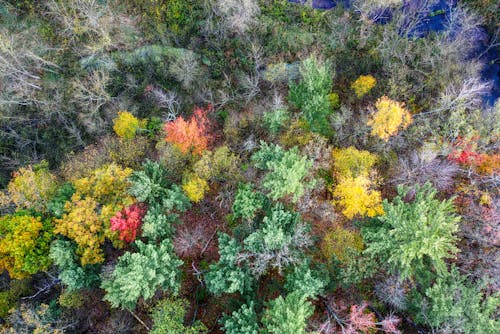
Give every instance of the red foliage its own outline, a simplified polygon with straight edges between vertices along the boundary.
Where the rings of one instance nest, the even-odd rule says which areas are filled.
[[[187,153],[191,150],[193,154],[201,155],[201,153],[207,149],[209,140],[210,139],[209,130],[210,124],[207,118],[207,113],[213,108],[209,105],[206,110],[197,107],[189,121],[185,121],[182,116],[177,117],[175,121],[169,122],[164,125],[164,129],[167,133],[166,142],[174,144],[177,147],[184,153]]]
[[[376,319],[374,314],[366,310],[368,305],[365,301],[360,305],[352,305],[350,311],[349,318],[345,329],[345,333],[368,333],[376,327]]]
[[[390,315],[381,321],[380,325],[381,325],[384,332],[395,334],[401,334],[401,331],[397,328],[400,323],[401,323],[401,319],[393,315]]]
[[[111,224],[111,230],[120,232],[119,235],[120,240],[128,242],[133,242],[136,238],[137,232],[142,224],[142,220],[144,215],[146,211],[142,205],[138,204],[133,204],[119,212],[110,220]]]
[[[475,137],[468,141],[464,140],[462,137],[458,137],[455,143],[453,143],[453,147],[452,152],[448,155],[448,159],[463,165],[476,166],[481,164],[485,158],[485,154],[481,154],[476,152],[474,147],[477,146],[478,137]]]

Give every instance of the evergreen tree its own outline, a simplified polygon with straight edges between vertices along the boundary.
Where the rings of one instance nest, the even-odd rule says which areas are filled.
[[[186,315],[186,308],[188,305],[188,301],[184,299],[167,298],[160,301],[153,311],[151,316],[154,324],[149,334],[191,334],[206,333],[207,329],[203,323],[196,321],[192,326],[184,326],[184,319]]]
[[[310,302],[306,301],[306,296],[298,292],[293,292],[288,294],[285,299],[281,296],[269,302],[268,307],[263,316],[262,321],[267,332],[274,334],[306,334],[307,319],[313,314],[314,308]]]
[[[222,320],[223,326],[225,333],[230,334],[258,334],[259,332],[258,321],[256,312],[255,311],[254,304],[251,300],[248,304],[244,304],[236,311],[232,312],[231,316],[227,316]]]

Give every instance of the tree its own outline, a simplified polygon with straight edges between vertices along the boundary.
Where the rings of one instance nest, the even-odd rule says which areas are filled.
[[[145,208],[135,203],[130,206],[117,213],[110,221],[112,231],[119,231],[119,239],[129,243],[134,241],[140,228],[142,224],[142,219],[145,212]]]
[[[50,249],[50,257],[59,270],[59,278],[69,291],[73,291],[81,289],[93,287],[99,281],[98,266],[96,265],[87,265],[81,266],[78,257],[75,252],[76,246],[70,241],[56,240],[52,242]]]
[[[377,161],[377,157],[373,154],[364,150],[358,150],[353,146],[343,149],[335,149],[332,151],[333,165],[334,172],[337,178],[348,177],[369,176],[373,166]]]
[[[445,258],[452,258],[458,249],[455,245],[457,240],[458,224],[460,217],[456,215],[452,199],[440,201],[436,197],[436,190],[427,182],[423,187],[415,186],[415,199],[408,203],[404,201],[409,189],[404,187],[398,187],[398,195],[391,204],[385,199],[383,204],[385,215],[377,217],[378,226],[366,227],[362,229],[362,234],[367,245],[366,254],[378,257],[382,263],[392,272],[400,274],[403,279],[433,269],[440,273],[446,272]]]
[[[370,92],[373,87],[375,87],[377,81],[376,80],[372,75],[362,75],[351,84],[351,89],[353,89],[357,97],[360,98]]]
[[[119,258],[118,262],[110,278],[104,279],[101,286],[106,292],[104,300],[109,301],[112,307],[119,307],[130,310],[134,309],[139,298],[150,299],[154,294],[158,288],[165,289],[169,289],[176,294],[180,287],[178,267],[184,263],[173,254],[173,247],[170,240],[164,239],[159,245],[151,244],[145,244],[139,240],[135,242],[138,249],[137,253],[127,252]]]
[[[280,146],[273,144],[269,145],[265,142],[261,142],[261,149],[251,157],[257,167],[268,171],[263,180],[263,187],[269,191],[269,196],[274,200],[276,200],[290,194],[293,195],[293,201],[297,201],[304,193],[304,187],[303,182],[313,164],[306,156],[299,155],[297,146],[285,152]]]
[[[191,174],[185,181],[182,186],[182,188],[187,196],[192,202],[197,203],[201,201],[205,197],[205,192],[209,190],[208,184],[206,180],[199,177]]]
[[[202,156],[193,166],[194,173],[199,177],[208,181],[217,181],[232,182],[241,178],[240,171],[239,172],[240,159],[237,155],[231,152],[227,145],[218,147],[212,151],[207,151],[203,152]]]
[[[370,188],[371,182],[367,177],[359,176],[355,178],[351,177],[343,178],[340,181],[335,187],[332,193],[336,199],[332,202],[343,207],[342,214],[348,218],[351,219],[357,215],[364,216],[373,217],[384,213],[381,203],[381,193]]]
[[[255,302],[251,301],[247,304],[243,304],[239,309],[232,312],[231,316],[226,316],[222,319],[223,327],[225,333],[230,334],[258,334],[259,332],[258,322],[257,315],[255,309],[254,303]]]
[[[412,120],[411,115],[404,107],[404,103],[400,103],[392,100],[385,95],[377,100],[375,105],[377,110],[372,116],[367,125],[372,127],[372,136],[376,136],[386,141],[388,141],[390,137],[396,134],[400,128],[405,129],[411,124]]]
[[[138,119],[128,111],[118,111],[118,117],[113,120],[113,130],[120,138],[125,139],[133,139],[139,129],[146,127],[146,120],[140,120]]]
[[[198,321],[189,326],[184,326],[184,319],[186,315],[186,308],[189,304],[187,300],[183,299],[175,299],[171,297],[162,300],[156,305],[151,315],[153,322],[153,326],[149,334],[191,334],[206,333],[207,329],[204,324]]]
[[[249,220],[253,219],[258,211],[263,208],[266,198],[262,193],[254,191],[253,186],[249,183],[240,185],[236,193],[232,208],[234,218],[242,218],[245,220]]]
[[[207,149],[210,136],[209,136],[208,132],[210,124],[207,118],[207,113],[210,109],[205,110],[198,108],[196,108],[193,115],[188,122],[181,116],[177,117],[174,121],[168,122],[164,125],[164,129],[167,134],[165,141],[174,145],[181,151],[185,153],[192,151],[193,154],[200,155]]]
[[[298,292],[293,292],[288,294],[285,299],[281,296],[268,303],[268,307],[265,312],[262,321],[267,332],[274,334],[288,334],[292,333],[299,334],[306,334],[307,319],[313,314],[314,308],[310,302],[306,301],[306,296],[305,296]]]
[[[52,231],[53,227],[50,220],[43,220],[39,217],[30,216],[22,212],[12,215],[7,215],[0,218],[0,269],[6,269],[9,273],[10,277],[16,279],[21,279],[33,274],[41,270],[47,270],[51,262],[48,255],[51,240],[53,235]]]
[[[241,247],[236,240],[224,233],[219,233],[219,253],[220,257],[218,263],[212,264],[210,266],[210,270],[205,276],[205,280],[209,291],[215,295],[219,295],[223,293],[232,293],[237,292],[244,293],[250,290],[254,282],[254,280],[246,264],[238,265],[237,256],[241,249]]]
[[[45,161],[38,164],[21,168],[12,174],[12,178],[7,187],[7,194],[0,193],[0,205],[6,205],[12,202],[19,209],[31,209],[40,212],[44,212],[49,202],[57,189],[58,185],[56,177],[48,171],[48,165]]]
[[[292,271],[287,274],[286,279],[285,288],[289,293],[296,292],[308,298],[315,298],[324,292],[324,290],[328,283],[328,279],[327,275],[323,275],[317,270],[312,270],[310,267],[310,259],[308,259],[293,267]]]
[[[418,323],[425,323],[435,330],[444,332],[469,334],[478,333],[496,333],[500,328],[500,322],[497,317],[500,301],[500,296],[497,292],[487,297],[481,290],[481,286],[476,286],[471,284],[468,277],[460,275],[456,267],[452,267],[451,272],[439,276],[433,285],[427,288],[423,294],[413,292],[413,310],[416,314],[416,319]]]
[[[296,107],[300,109],[303,117],[309,124],[312,131],[317,132],[324,135],[328,135],[331,131],[328,116],[333,112],[330,102],[329,95],[332,84],[332,77],[329,64],[321,62],[312,56],[303,61],[300,71],[302,79],[298,84],[293,81],[289,82],[289,99]]]

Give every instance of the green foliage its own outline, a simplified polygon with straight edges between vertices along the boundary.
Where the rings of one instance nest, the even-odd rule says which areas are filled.
[[[257,211],[263,208],[265,199],[265,196],[259,192],[254,191],[253,186],[249,183],[240,185],[238,189],[232,207],[234,218],[238,218],[240,217],[246,220],[249,220],[255,217]]]
[[[59,305],[65,308],[72,309],[78,309],[82,307],[84,303],[84,300],[82,294],[78,291],[65,291],[60,295],[58,299]]]
[[[10,310],[15,307],[20,297],[30,295],[33,289],[31,279],[24,279],[20,280],[11,280],[9,286],[9,290],[0,292],[0,317],[5,319],[8,315]]]
[[[229,147],[224,145],[219,147],[212,151],[204,151],[200,160],[193,165],[193,170],[199,177],[208,181],[229,182],[233,182],[241,178],[239,170],[240,160],[238,156],[230,151]]]
[[[300,294],[305,296],[307,298],[315,298],[323,293],[328,283],[328,278],[326,275],[322,275],[318,270],[312,270],[310,267],[310,260],[307,260],[294,267],[293,269],[286,277],[285,289],[290,293],[295,291]]]
[[[265,142],[261,142],[261,149],[251,157],[257,167],[268,171],[263,180],[263,187],[268,190],[270,196],[274,201],[287,195],[293,195],[293,201],[297,201],[304,193],[304,178],[308,175],[309,171],[313,164],[306,156],[301,156],[296,147],[285,152],[280,146],[273,144],[269,145]]]
[[[48,255],[50,244],[53,234],[53,227],[50,220],[46,220],[42,221],[40,217],[33,217],[28,215],[24,212],[18,212],[17,214],[0,217],[0,269],[7,269],[11,278],[22,279],[39,271],[48,269],[51,262]]]
[[[187,300],[183,299],[165,298],[158,303],[154,309],[151,315],[154,324],[151,331],[148,333],[153,334],[189,334],[206,333],[207,329],[203,323],[196,321],[192,326],[184,326],[184,319],[186,315],[186,308],[189,304]]]
[[[320,62],[319,60],[313,57],[310,57],[303,62],[300,72],[302,78],[300,82],[296,83],[292,81],[289,84],[289,99],[296,107],[300,109],[303,117],[309,124],[312,131],[317,132],[323,135],[329,135],[331,132],[328,116],[332,113],[332,108],[329,97],[330,92],[332,85],[332,76],[329,64]]]
[[[264,113],[263,118],[264,125],[268,128],[271,134],[277,134],[281,130],[283,126],[290,118],[289,112],[286,107],[281,107],[271,111]]]
[[[238,265],[237,260],[238,255],[241,250],[241,247],[236,240],[224,233],[219,233],[219,253],[220,257],[218,263],[212,264],[210,266],[210,270],[205,276],[205,280],[209,291],[215,295],[219,295],[223,293],[230,293],[239,292],[243,294],[251,289],[254,283],[254,280],[248,268],[244,265]]]
[[[259,332],[257,315],[255,311],[253,301],[251,301],[247,304],[243,304],[237,311],[232,312],[231,316],[227,316],[223,318],[222,322],[225,333],[230,334],[258,334]]]
[[[314,308],[310,302],[306,301],[306,297],[299,292],[293,292],[288,294],[284,300],[282,295],[268,303],[268,307],[265,312],[262,321],[267,332],[274,334],[288,334],[292,333],[297,334],[306,334],[307,319],[313,314]]]
[[[381,226],[363,228],[362,233],[367,245],[366,254],[379,257],[381,262],[388,267],[390,271],[399,273],[403,279],[434,268],[439,274],[446,271],[445,258],[452,258],[458,250],[456,246],[459,217],[456,215],[452,199],[441,201],[436,198],[436,190],[432,188],[431,183],[426,183],[423,187],[415,186],[415,199],[407,204],[404,200],[410,189],[402,187],[398,187],[398,195],[390,204],[386,199],[383,204],[385,215],[377,218]]]
[[[98,270],[99,267],[95,265],[80,266],[80,262],[75,253],[75,246],[71,241],[56,240],[52,242],[50,249],[50,257],[59,270],[59,279],[61,279],[62,283],[67,286],[68,292],[70,292],[81,289],[93,287],[99,281]]]
[[[47,211],[57,218],[61,218],[64,212],[64,207],[66,202],[70,200],[75,191],[75,189],[72,184],[68,182],[63,184],[56,192],[56,193],[52,199],[49,203],[47,207]]]
[[[161,242],[158,246],[154,244],[145,244],[140,241],[136,241],[136,245],[138,249],[137,253],[127,252],[121,256],[110,278],[103,280],[101,286],[106,292],[104,300],[109,301],[112,307],[119,307],[130,310],[134,309],[139,298],[150,299],[154,294],[158,288],[171,290],[176,294],[180,287],[178,267],[184,263],[173,254],[173,247],[171,241],[167,239]]]
[[[147,238],[150,240],[160,240],[170,236],[174,233],[175,229],[173,225],[175,223],[178,221],[178,215],[175,213],[168,213],[162,209],[160,205],[154,204],[149,206],[146,214],[143,218],[143,223],[141,227],[142,232],[142,236]]]
[[[426,324],[438,331],[441,329],[449,332],[456,333],[472,334],[479,333],[497,333],[500,329],[500,322],[497,317],[500,303],[500,296],[498,292],[490,296],[485,296],[480,286],[476,286],[470,283],[468,277],[460,275],[456,267],[452,267],[451,273],[446,273],[438,278],[434,284],[426,289],[424,294],[415,293],[412,303],[417,322]]]

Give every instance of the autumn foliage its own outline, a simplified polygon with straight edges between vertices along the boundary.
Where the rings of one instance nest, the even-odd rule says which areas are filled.
[[[209,133],[209,121],[207,118],[207,113],[211,110],[211,106],[206,109],[196,108],[191,118],[187,121],[181,116],[177,117],[174,121],[165,124],[164,129],[167,134],[165,141],[172,144],[178,148],[181,152],[186,153],[191,152],[196,155],[200,155],[207,149],[210,137]]]
[[[119,239],[129,243],[134,241],[140,228],[142,224],[142,219],[146,211],[142,205],[135,203],[119,212],[110,220],[111,226],[111,231],[119,231]]]
[[[371,134],[384,140],[384,141],[388,141],[390,137],[398,133],[399,130],[407,128],[412,122],[411,114],[404,107],[404,103],[397,102],[390,99],[385,95],[377,100],[375,106],[377,110],[372,116],[367,124],[372,127]]]
[[[140,120],[133,115],[129,112],[125,111],[118,112],[118,117],[113,120],[113,130],[120,138],[125,139],[133,139],[135,136],[137,131],[141,128],[145,127],[146,123],[144,120]]]
[[[362,75],[351,84],[351,88],[353,89],[356,94],[358,98],[363,96],[367,94],[376,84],[376,79],[371,75]]]

